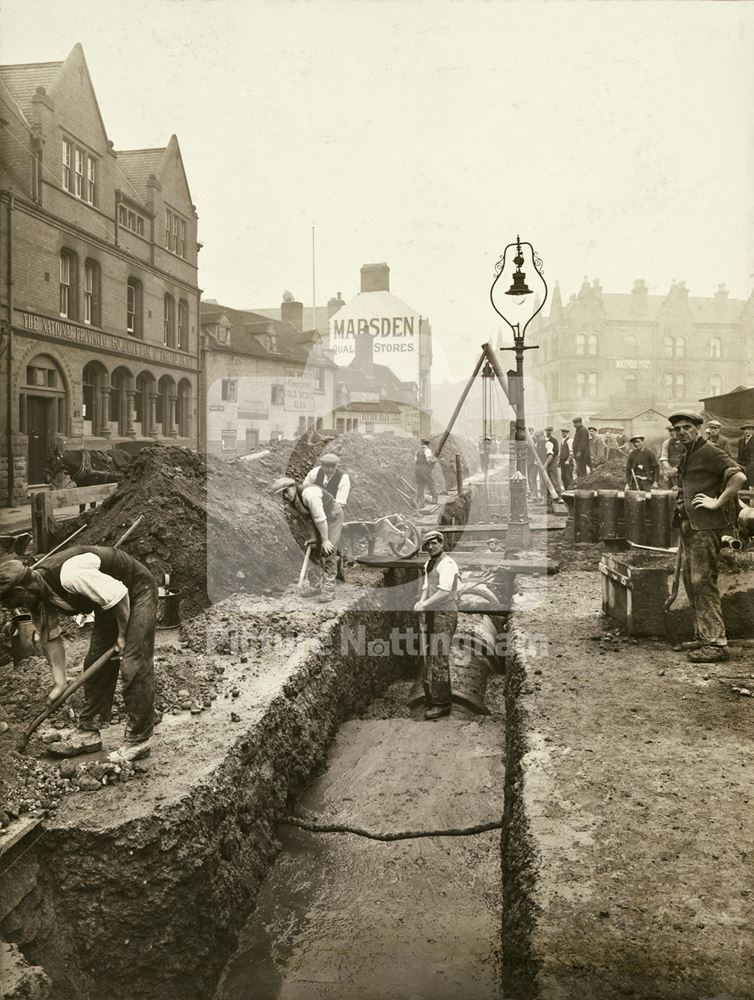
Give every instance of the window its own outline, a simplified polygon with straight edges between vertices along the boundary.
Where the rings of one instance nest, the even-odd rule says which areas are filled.
[[[62,179],[63,187],[66,191],[73,192],[73,172],[72,168],[73,160],[73,144],[64,139],[63,144],[63,175]]]
[[[74,194],[79,198],[84,198],[84,171],[85,155],[84,151],[77,147],[75,150],[75,165],[74,188]]]
[[[664,386],[667,399],[672,400],[684,399],[686,392],[686,376],[682,373],[664,373]]]
[[[598,347],[598,338],[596,334],[590,334],[588,338],[587,353],[590,356],[596,356]]]
[[[674,353],[674,342],[673,338],[669,336],[665,336],[663,340],[663,351],[665,357],[673,357]]]
[[[77,257],[72,251],[65,249],[60,252],[60,288],[59,301],[60,317],[71,319],[76,319],[76,294],[77,272]]]
[[[143,217],[133,210],[120,203],[118,210],[118,220],[119,226],[132,232],[139,236],[144,236],[145,228],[145,221]]]
[[[627,358],[636,358],[638,351],[638,343],[636,335],[627,335],[624,339],[624,353]]]
[[[588,376],[587,381],[587,392],[588,398],[593,399],[597,397],[598,392],[597,373],[592,371]]]
[[[624,392],[626,396],[633,397],[637,395],[638,391],[638,375],[634,372],[627,372],[624,377]]]
[[[236,441],[237,435],[235,429],[221,430],[221,451],[236,451]]]
[[[180,257],[185,257],[186,253],[186,221],[170,209],[166,209],[165,222],[165,240],[164,244],[166,249]]]
[[[91,205],[95,204],[96,176],[96,161],[91,157],[87,157],[87,176],[86,199]]]
[[[84,279],[84,301],[83,320],[86,325],[101,325],[100,308],[100,272],[98,263],[88,258],[85,262]]]
[[[315,392],[324,393],[326,388],[325,377],[325,368],[315,368]]]
[[[142,287],[141,282],[134,278],[129,278],[127,285],[127,332],[131,335],[137,337],[142,337]]]
[[[587,376],[585,372],[577,372],[576,379],[576,394],[578,398],[585,398],[586,392]]]
[[[723,381],[721,373],[715,373],[711,376],[710,383],[710,395],[715,396],[722,394],[722,383]]]
[[[191,386],[187,379],[182,379],[178,385],[178,393],[176,405],[176,420],[179,437],[188,437],[190,433]]]
[[[221,397],[223,401],[230,402],[237,402],[237,379],[223,378],[221,386]]]
[[[677,337],[675,340],[675,352],[674,356],[677,358],[684,358],[686,351],[686,343],[685,338],[681,337]]]
[[[183,299],[178,302],[178,340],[177,345],[180,350],[188,351],[188,303]]]
[[[586,353],[586,337],[582,334],[578,334],[576,338],[576,356],[584,356]]]
[[[115,425],[118,433],[120,433],[120,426],[121,412],[125,393],[124,390],[124,378],[121,372],[116,370],[111,375],[111,386],[109,398],[109,419],[111,423]]]
[[[713,338],[710,342],[710,353],[709,355],[711,359],[720,359],[722,355],[722,343],[720,338]]]
[[[172,295],[166,293],[164,296],[164,315],[163,342],[166,347],[175,347],[175,301]]]
[[[284,386],[279,384],[273,384],[271,387],[271,405],[284,405]]]

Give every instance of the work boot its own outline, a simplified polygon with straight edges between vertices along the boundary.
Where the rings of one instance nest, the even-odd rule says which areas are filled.
[[[99,731],[77,731],[65,739],[47,744],[47,750],[54,755],[68,757],[97,752],[102,749],[102,743]]]
[[[698,650],[689,654],[688,661],[692,663],[709,663],[724,662],[730,659],[730,655],[727,646],[711,645],[702,645]]]
[[[424,715],[425,719],[435,721],[442,717],[451,714],[451,704],[446,705],[435,705],[426,709]]]
[[[306,580],[299,591],[299,596],[307,599],[316,597],[320,594],[322,589],[321,586],[314,586]]]
[[[108,760],[112,763],[119,764],[125,761],[132,762],[143,758],[149,755],[151,751],[151,738],[140,742],[124,744],[115,751],[111,752],[108,756]]]
[[[335,577],[326,577],[324,580],[321,592],[317,598],[318,603],[328,603],[334,600],[335,594]]]
[[[693,639],[695,640],[684,641],[680,643],[680,649],[684,651],[694,651],[699,650],[702,646],[702,642],[698,639]]]

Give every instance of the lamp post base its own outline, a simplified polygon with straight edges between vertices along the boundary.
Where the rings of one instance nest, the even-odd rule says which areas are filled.
[[[527,549],[530,543],[530,523],[527,507],[527,479],[518,471],[511,478],[509,483],[510,493],[510,512],[506,536],[506,554]]]

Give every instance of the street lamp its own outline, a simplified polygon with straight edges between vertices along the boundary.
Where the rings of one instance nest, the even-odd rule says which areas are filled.
[[[507,245],[495,269],[496,275],[490,290],[490,298],[493,308],[511,329],[513,336],[513,346],[501,349],[515,351],[516,368],[515,375],[509,374],[509,394],[515,410],[515,434],[510,459],[510,502],[511,508],[507,538],[507,549],[512,550],[525,548],[529,541],[529,523],[526,499],[527,481],[527,464],[526,423],[523,375],[524,352],[538,346],[525,344],[526,330],[534,318],[543,309],[547,296],[547,287],[543,274],[542,262],[530,243],[522,241],[518,235],[516,241]],[[509,256],[509,251],[515,248],[515,255]]]

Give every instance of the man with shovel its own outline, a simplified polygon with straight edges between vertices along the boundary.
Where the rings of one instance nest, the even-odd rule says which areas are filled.
[[[729,523],[724,509],[729,501],[745,485],[746,478],[739,465],[721,450],[705,440],[701,433],[703,418],[699,413],[683,410],[673,414],[668,418],[685,450],[678,467],[679,485],[676,513],[680,520],[679,555],[685,588],[694,619],[695,639],[682,645],[689,653],[689,662],[710,663],[725,661],[729,656],[717,582],[719,554],[723,533]]]
[[[75,734],[48,745],[48,751],[64,757],[101,750],[100,726],[109,723],[119,670],[128,721],[123,745],[109,756],[112,761],[136,760],[149,755],[154,722],[154,681],[153,656],[157,607],[157,589],[150,571],[138,561],[117,548],[101,546],[76,546],[51,556],[32,570],[15,559],[0,564],[0,599],[6,606],[29,608],[55,683],[47,699],[53,703],[66,688],[65,649],[58,621],[59,613],[69,616],[94,612],[94,627],[84,667],[88,667],[113,648],[113,655],[84,683],[85,701]]]
[[[304,518],[309,530],[310,546],[316,546],[315,557],[319,565],[319,571],[315,570],[312,582],[306,585],[301,591],[302,597],[315,597],[320,604],[334,600],[337,565],[337,547],[343,527],[343,510],[331,494],[318,485],[299,487],[291,477],[279,477],[270,487],[271,495],[282,495],[285,502],[299,515]]]

